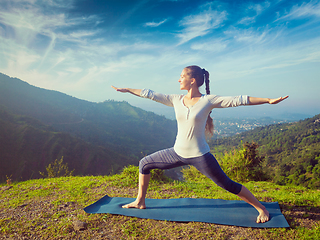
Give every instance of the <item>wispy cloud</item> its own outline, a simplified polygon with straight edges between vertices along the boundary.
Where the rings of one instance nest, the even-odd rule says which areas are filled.
[[[64,1],[51,0],[46,2],[46,7],[41,6],[43,2],[15,0],[2,2],[2,8],[0,8],[0,22],[5,26],[6,32],[0,29],[0,54],[3,61],[0,67],[0,71],[10,75],[26,80],[35,85],[47,88],[57,89],[55,86],[60,77],[66,77],[70,80],[70,74],[74,74],[79,73],[83,66],[88,63],[89,54],[86,56],[83,55],[86,51],[91,54],[92,50],[85,50],[87,43],[87,39],[94,36],[100,32],[96,29],[92,30],[87,27],[95,25],[98,18],[94,15],[86,17],[67,17],[64,11],[65,8],[70,8],[70,1],[64,5]],[[108,52],[102,46],[97,53],[110,53],[113,49]],[[48,7],[53,8],[51,12],[47,12]],[[96,45],[92,44],[93,48]]]
[[[191,45],[191,49],[196,50],[206,51],[215,52],[220,52],[226,49],[228,42],[228,41],[221,39],[213,39],[212,41],[208,41],[200,43],[195,43]]]
[[[177,36],[181,39],[179,43],[179,45],[187,42],[195,38],[200,36],[204,36],[210,32],[211,30],[216,29],[222,26],[224,21],[227,19],[227,13],[226,11],[222,11],[212,10],[210,5],[207,10],[202,11],[201,13],[184,17],[180,22],[180,26],[184,27],[181,33],[177,34]]]
[[[67,40],[78,39],[84,38],[91,37],[97,34],[98,32],[99,34],[99,30],[77,30],[79,31],[74,31],[68,34]]]
[[[247,17],[243,17],[240,21],[239,19],[238,24],[241,24],[248,25],[255,22],[256,20],[256,16],[251,17],[245,16]]]
[[[15,0],[13,6],[9,9],[1,8],[0,13],[0,19],[1,23],[14,29],[17,38],[21,39],[27,36],[19,36],[20,32],[25,35],[28,31],[29,41],[33,40],[38,33],[52,38],[53,34],[59,38],[59,36],[64,36],[63,32],[72,31],[67,34],[70,36],[69,41],[71,37],[77,38],[92,35],[98,31],[84,30],[82,29],[89,25],[91,26],[96,24],[99,19],[97,16],[80,17],[68,18],[63,9],[61,9],[63,3],[62,1],[52,0],[45,3],[49,5],[44,8],[40,5],[35,4],[32,0],[24,1]],[[45,10],[49,7],[49,8],[54,6],[60,6],[56,11],[56,9],[49,13]],[[81,26],[82,30],[75,31],[69,29]],[[22,8],[19,4],[26,5]],[[65,4],[69,7],[70,2]]]
[[[143,25],[146,27],[157,27],[165,23],[165,21],[166,23],[168,19],[165,19],[159,22],[148,22]]]
[[[246,12],[251,14],[249,14],[253,16],[246,16],[239,20],[238,23],[239,24],[249,25],[250,24],[255,22],[257,17],[264,11],[270,7],[270,2],[266,1],[264,3],[260,4],[251,4],[247,7]],[[252,14],[251,12],[252,12],[254,13]]]
[[[2,23],[9,26],[15,28],[17,32],[21,29],[32,31],[35,33],[39,33],[47,35],[50,30],[59,27],[66,25],[65,16],[64,14],[57,14],[50,16],[40,13],[38,9],[34,8],[24,9],[19,9],[15,8],[10,11],[3,10],[5,9],[0,10],[0,19]]]
[[[238,42],[250,43],[252,44],[253,43],[257,44],[260,43],[260,44],[268,40],[269,42],[270,40],[271,34],[271,30],[266,28],[266,29],[260,31],[253,28],[246,29],[234,28],[230,28],[230,29],[224,32],[227,36],[231,37]]]
[[[304,42],[280,47],[275,44],[271,43],[263,47],[246,46],[233,52],[229,52],[219,61],[213,64],[215,71],[215,79],[219,79],[219,81],[228,81],[238,79],[248,79],[256,77],[260,79],[264,78],[270,74],[275,74],[269,82],[273,82],[277,79],[275,72],[277,71],[290,72],[295,69],[301,68],[301,64],[316,63],[320,63],[320,51],[319,38],[313,40],[309,40]],[[315,82],[311,85],[313,81],[317,81],[315,76],[314,80],[305,78],[301,76],[297,76],[295,81],[301,81],[301,77],[311,86],[309,87],[315,86]],[[287,82],[287,79],[278,79],[279,83]],[[292,86],[288,83],[288,88]],[[282,77],[286,77],[284,74]]]
[[[259,15],[268,8],[269,8],[271,4],[270,3],[269,1],[265,1],[265,2],[261,4],[257,4],[251,5],[247,8],[250,9],[251,9],[255,11],[257,16],[258,15]]]
[[[314,16],[315,17],[320,17],[320,2],[318,1],[311,1],[308,3],[302,3],[300,6],[298,5],[293,6],[289,12],[284,15],[279,17],[276,21],[283,20],[288,20],[305,18]]]

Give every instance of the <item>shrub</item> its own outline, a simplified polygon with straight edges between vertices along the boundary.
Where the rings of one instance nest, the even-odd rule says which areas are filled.
[[[43,173],[44,172],[39,172],[43,177],[48,178],[62,177],[71,176],[73,175],[74,170],[73,170],[70,172],[68,168],[68,164],[66,162],[64,165],[63,160],[63,155],[60,160],[56,159],[53,163],[48,165],[46,168],[47,174]]]
[[[239,182],[256,181],[262,181],[268,179],[262,168],[262,163],[264,159],[263,157],[259,156],[257,149],[259,146],[255,142],[249,143],[245,142],[239,150],[236,149],[232,151],[225,154],[221,161],[221,166],[225,173],[232,179]]]

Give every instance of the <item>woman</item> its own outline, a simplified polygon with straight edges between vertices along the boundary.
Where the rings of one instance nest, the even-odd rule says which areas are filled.
[[[234,107],[242,105],[255,105],[267,103],[274,104],[281,102],[289,96],[274,99],[264,98],[258,98],[246,96],[228,97],[222,97],[214,95],[210,95],[209,84],[209,74],[206,70],[196,66],[189,66],[184,68],[179,79],[180,89],[189,91],[186,95],[167,95],[156,93],[147,89],[118,88],[111,86],[116,90],[123,93],[130,93],[142,97],[151,99],[169,106],[174,107],[178,126],[178,131],[175,143],[173,148],[162,150],[145,157],[139,163],[139,186],[138,195],[135,201],[123,206],[123,208],[131,208],[146,209],[145,199],[150,178],[150,170],[155,168],[166,169],[187,165],[193,165],[202,173],[214,181],[217,185],[238,196],[243,200],[252,205],[259,213],[256,223],[263,223],[269,220],[269,214],[265,207],[260,203],[246,187],[229,179],[220,167],[217,161],[211,153],[207,143],[205,133],[213,134],[213,124],[210,115],[212,109],[217,108]],[[200,94],[199,88],[205,81],[207,95]]]

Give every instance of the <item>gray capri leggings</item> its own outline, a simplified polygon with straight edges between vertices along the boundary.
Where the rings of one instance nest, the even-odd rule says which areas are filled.
[[[139,172],[143,174],[149,174],[151,170],[156,168],[161,169],[169,169],[182,166],[188,165],[192,165],[203,174],[215,182],[219,186],[228,191],[234,194],[237,194],[241,191],[242,185],[231,180],[223,171],[214,156],[209,152],[200,157],[188,158],[184,158],[180,156],[175,152],[173,148],[170,148],[159,151],[147,156],[140,160],[139,165]]]

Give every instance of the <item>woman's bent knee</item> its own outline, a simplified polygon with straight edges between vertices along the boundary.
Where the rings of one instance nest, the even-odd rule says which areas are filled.
[[[242,185],[238,183],[233,181],[230,179],[231,180],[226,183],[228,184],[223,184],[223,186],[220,186],[231,193],[236,194],[236,195],[239,194],[242,188]]]
[[[142,158],[139,163],[139,172],[142,174],[150,174],[150,170],[152,170],[147,167],[148,163],[148,160],[147,162],[146,158]]]

